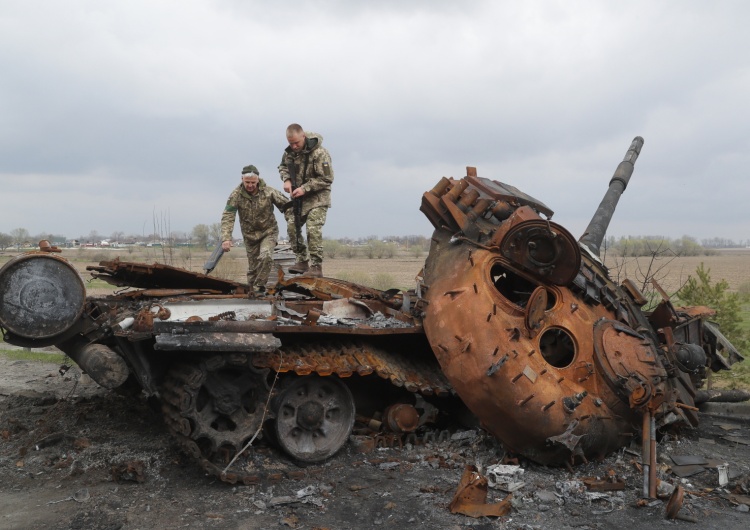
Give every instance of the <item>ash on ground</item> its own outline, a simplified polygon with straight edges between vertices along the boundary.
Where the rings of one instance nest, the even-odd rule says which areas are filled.
[[[741,419],[701,414],[701,428],[662,438],[658,444],[660,499],[645,499],[638,443],[612,454],[603,461],[577,466],[572,470],[544,467],[525,460],[515,463],[498,442],[481,431],[457,428],[430,436],[376,444],[351,443],[324,465],[297,467],[287,461],[280,463],[283,478],[254,485],[228,485],[208,476],[178,450],[163,425],[158,407],[140,395],[129,396],[103,390],[73,369],[61,376],[56,365],[0,359],[0,474],[0,528],[93,529],[180,528],[410,528],[563,528],[596,529],[673,527],[692,523],[666,519],[668,498],[679,485],[685,493],[679,516],[696,519],[701,528],[750,528],[750,423]],[[511,510],[508,516],[475,518],[450,513],[448,508],[467,464],[492,478],[486,502],[499,502],[511,495]],[[272,461],[277,452],[262,442],[252,450]]]

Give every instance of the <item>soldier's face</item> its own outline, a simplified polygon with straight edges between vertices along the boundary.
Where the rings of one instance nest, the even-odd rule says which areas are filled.
[[[304,133],[300,133],[294,134],[287,136],[287,138],[289,145],[293,152],[298,152],[302,150],[304,146],[305,142],[305,137]]]
[[[255,176],[242,176],[242,183],[246,191],[251,194],[254,194],[258,192],[259,177]]]

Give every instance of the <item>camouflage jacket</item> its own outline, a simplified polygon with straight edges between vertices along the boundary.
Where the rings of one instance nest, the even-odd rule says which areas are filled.
[[[260,178],[258,193],[254,195],[249,194],[241,184],[231,192],[226,204],[221,220],[221,237],[222,241],[232,240],[232,234],[237,212],[243,238],[247,240],[256,241],[269,235],[278,234],[278,226],[273,211],[273,205],[283,212],[289,202],[289,198],[279,191],[267,185]]]
[[[302,201],[302,215],[307,215],[312,208],[321,207],[331,208],[331,187],[334,177],[330,154],[322,145],[323,137],[317,133],[305,132],[306,137],[305,148],[299,152],[294,153],[289,146],[284,151],[281,162],[278,168],[282,182],[290,179],[289,165],[294,162],[296,169],[297,187],[302,187],[305,191]]]

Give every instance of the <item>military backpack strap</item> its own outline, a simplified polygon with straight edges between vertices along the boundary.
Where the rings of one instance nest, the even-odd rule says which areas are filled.
[[[308,166],[310,154],[310,152],[308,152],[305,154],[305,158],[303,168],[302,176],[303,180],[306,176],[306,173]]]

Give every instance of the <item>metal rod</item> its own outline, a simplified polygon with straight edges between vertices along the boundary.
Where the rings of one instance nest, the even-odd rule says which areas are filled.
[[[656,429],[655,418],[652,412],[649,410],[650,422],[650,458],[649,481],[649,497],[654,499],[657,497],[656,493],[657,489],[656,466]]]
[[[649,486],[650,468],[651,457],[650,459],[650,411],[646,410],[643,415],[642,430],[642,455],[643,477],[643,497],[648,499],[650,490]]]

